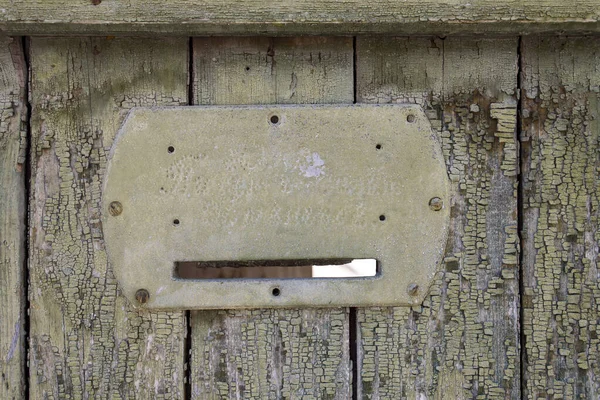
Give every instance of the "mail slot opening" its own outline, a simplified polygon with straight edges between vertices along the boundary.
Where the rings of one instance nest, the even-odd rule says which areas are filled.
[[[263,260],[241,261],[196,261],[176,262],[174,276],[178,279],[202,280],[207,279],[270,279],[293,278],[348,278],[373,277],[378,274],[377,259],[301,259],[299,260]]]

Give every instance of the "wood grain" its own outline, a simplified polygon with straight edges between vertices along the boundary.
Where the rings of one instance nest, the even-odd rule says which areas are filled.
[[[517,227],[517,39],[431,38],[359,38],[357,42],[357,98],[359,102],[379,103],[414,102],[422,105],[441,139],[449,175],[456,189],[451,202],[451,227],[445,258],[428,297],[420,307],[363,309],[358,311],[358,399],[408,398],[457,399],[485,398],[492,399],[520,399],[518,242]]]
[[[26,200],[25,189],[27,133],[26,126],[27,115],[25,90],[27,73],[20,38],[10,38],[0,35],[0,398],[10,400],[22,399],[25,394],[25,330],[26,326],[25,305],[26,288],[25,269],[26,242],[25,237]]]
[[[351,395],[351,363],[349,357],[349,309],[300,309],[272,310],[192,312],[192,353],[191,370],[192,398],[198,400],[222,398],[291,399],[348,399]],[[353,47],[351,38],[316,38],[194,38],[194,104],[339,103],[353,103]]]
[[[119,289],[106,255],[100,218],[101,186],[108,153],[124,115],[132,106],[187,105],[188,39],[89,39],[33,38],[31,44],[32,157],[30,312],[31,323],[30,394],[35,399],[82,398],[182,398],[184,390],[184,341],[186,330],[184,314],[180,312],[155,312],[135,311],[119,293]]]
[[[600,395],[600,341],[599,336],[600,277],[598,269],[600,234],[600,124],[600,42],[599,38],[529,37],[523,40],[522,108],[523,122],[523,264],[525,356],[526,398],[598,399]]]
[[[168,34],[191,35],[270,35],[274,34],[305,35],[330,34],[337,35],[367,33],[411,34],[492,33],[533,33],[565,31],[600,32],[600,9],[596,0],[476,0],[472,1],[458,0],[282,0],[278,1],[258,0],[73,0],[32,0],[26,1],[0,0],[0,30],[12,34],[40,35],[141,34],[163,35]]]

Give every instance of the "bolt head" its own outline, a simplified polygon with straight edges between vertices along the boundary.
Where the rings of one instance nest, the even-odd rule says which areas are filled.
[[[408,285],[407,290],[408,294],[412,296],[416,296],[418,293],[419,288],[418,284],[414,283],[412,283]]]
[[[439,197],[435,197],[430,200],[429,205],[430,209],[434,211],[440,211],[443,207],[443,202]]]
[[[141,304],[143,304],[147,303],[150,297],[150,296],[149,292],[145,289],[140,289],[136,292],[135,296],[136,300]]]
[[[115,216],[117,216],[121,214],[123,210],[123,207],[121,203],[117,201],[112,201],[108,207],[110,215]]]

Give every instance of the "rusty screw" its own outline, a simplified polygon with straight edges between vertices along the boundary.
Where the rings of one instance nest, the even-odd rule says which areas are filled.
[[[440,211],[443,207],[443,201],[438,197],[433,197],[429,202],[429,206],[431,210],[436,211]]]
[[[121,203],[117,201],[114,201],[110,203],[109,208],[109,213],[113,216],[117,216],[121,214],[123,210],[123,207]]]
[[[408,285],[407,290],[408,294],[412,296],[416,296],[418,293],[419,288],[418,284],[414,283],[412,283]]]
[[[149,292],[145,289],[138,289],[135,295],[136,300],[141,304],[143,304],[147,303],[150,297],[150,296]]]

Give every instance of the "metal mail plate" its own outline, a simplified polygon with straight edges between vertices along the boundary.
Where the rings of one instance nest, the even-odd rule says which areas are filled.
[[[413,105],[327,105],[323,106],[261,106],[141,108],[131,110],[113,145],[104,182],[102,219],[107,251],[123,294],[135,305],[156,309],[193,309],[326,306],[409,306],[422,302],[444,253],[449,221],[450,186],[440,144],[421,107]],[[177,276],[175,266],[177,262],[327,259],[377,259],[377,276],[356,278],[232,279],[183,279]]]

